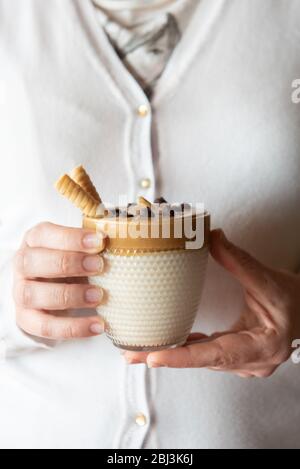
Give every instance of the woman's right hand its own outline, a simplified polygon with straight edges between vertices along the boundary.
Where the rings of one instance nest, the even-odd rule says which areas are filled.
[[[103,270],[104,264],[103,260],[99,253],[104,250],[106,238],[104,234],[83,229],[69,228],[46,223],[42,223],[33,228],[26,234],[22,245],[15,258],[14,288],[14,297],[16,308],[17,325],[25,332],[36,337],[57,340],[67,340],[71,339],[96,336],[104,332],[104,321],[94,313],[103,298],[103,291],[97,287],[90,286],[87,281],[87,277],[97,275]],[[66,314],[67,311],[81,308],[94,310],[89,317],[71,317]]]

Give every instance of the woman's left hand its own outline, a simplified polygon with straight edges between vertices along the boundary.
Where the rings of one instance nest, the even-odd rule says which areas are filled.
[[[124,356],[129,364],[145,363],[151,368],[165,367],[176,368],[207,368],[213,370],[233,373],[245,378],[252,377],[270,377],[278,367],[289,359],[293,350],[292,345],[293,341],[300,338],[300,276],[288,272],[273,270],[263,265],[227,240],[222,230],[216,230],[212,232],[211,253],[213,258],[231,274],[243,287],[247,307],[241,316],[240,320],[231,330],[221,333],[216,333],[209,337],[202,334],[192,334],[185,346],[178,348],[149,353],[126,352]]]

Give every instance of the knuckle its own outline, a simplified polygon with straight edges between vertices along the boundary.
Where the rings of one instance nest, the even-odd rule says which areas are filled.
[[[59,265],[58,266],[59,270],[62,274],[67,276],[70,273],[71,269],[71,256],[67,253],[63,253],[60,257],[59,261],[58,262]]]
[[[238,355],[232,352],[233,353],[228,353],[221,355],[216,359],[216,363],[214,366],[222,368],[235,368],[235,367],[238,363]]]
[[[223,350],[225,349],[221,346],[223,345],[217,341],[216,340],[216,344],[218,348],[215,360],[213,366],[217,368],[230,368],[230,369],[234,368],[238,365],[239,361],[239,355],[238,353],[234,351],[230,351],[230,352]]]
[[[63,340],[68,340],[80,337],[80,331],[78,327],[79,326],[74,325],[70,325],[66,326],[62,329],[61,334]]]
[[[54,302],[54,303],[58,308],[67,309],[71,304],[72,296],[70,287],[67,285],[63,285],[65,286],[59,286],[53,290]]]
[[[13,295],[15,303],[21,306],[26,307],[30,306],[32,302],[32,287],[30,283],[31,282],[21,281],[17,281],[14,286]]]
[[[238,365],[239,361],[239,354],[235,352],[232,352],[225,355],[225,362],[229,368],[234,368]]]
[[[227,364],[226,360],[224,356],[220,356],[215,359],[213,363],[213,367],[218,369],[219,368],[224,368],[228,365]]]
[[[40,337],[45,338],[52,338],[53,334],[51,325],[50,321],[44,320],[43,320],[40,325]]]
[[[216,355],[213,361],[213,367],[218,368],[222,368],[226,366],[226,360],[223,348],[221,344],[217,341],[216,340],[217,351]]]
[[[223,348],[219,342],[216,342],[217,350],[216,356],[215,357],[213,361],[213,367],[218,368],[222,368],[226,366],[226,360]]]

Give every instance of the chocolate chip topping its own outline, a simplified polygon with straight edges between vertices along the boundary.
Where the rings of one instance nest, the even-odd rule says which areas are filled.
[[[155,204],[159,204],[159,205],[163,204],[167,204],[168,202],[162,197],[158,197],[160,198],[156,198],[154,202]]]
[[[157,216],[159,209],[159,213],[166,217],[169,216],[173,218],[181,215],[184,211],[189,210],[193,207],[189,204],[185,203],[179,204],[175,204],[171,205],[162,197],[155,199],[154,203],[156,206],[156,208],[152,205],[145,199],[139,198],[140,203],[129,203],[125,208],[116,207],[106,210],[105,216],[111,217],[134,218],[134,217],[149,218]],[[148,206],[146,205],[146,201],[150,205]],[[159,204],[159,208],[157,207]]]

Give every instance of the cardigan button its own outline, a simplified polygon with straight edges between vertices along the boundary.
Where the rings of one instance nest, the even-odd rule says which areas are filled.
[[[135,422],[138,426],[142,427],[146,425],[147,424],[147,420],[146,416],[142,413],[140,413],[136,415]]]
[[[152,184],[151,179],[147,178],[142,178],[144,179],[141,179],[139,184],[141,188],[145,190],[146,189],[150,189]]]
[[[140,105],[138,109],[138,115],[143,118],[144,118],[148,116],[150,112],[150,110],[149,106],[148,106],[144,104],[142,105]]]

